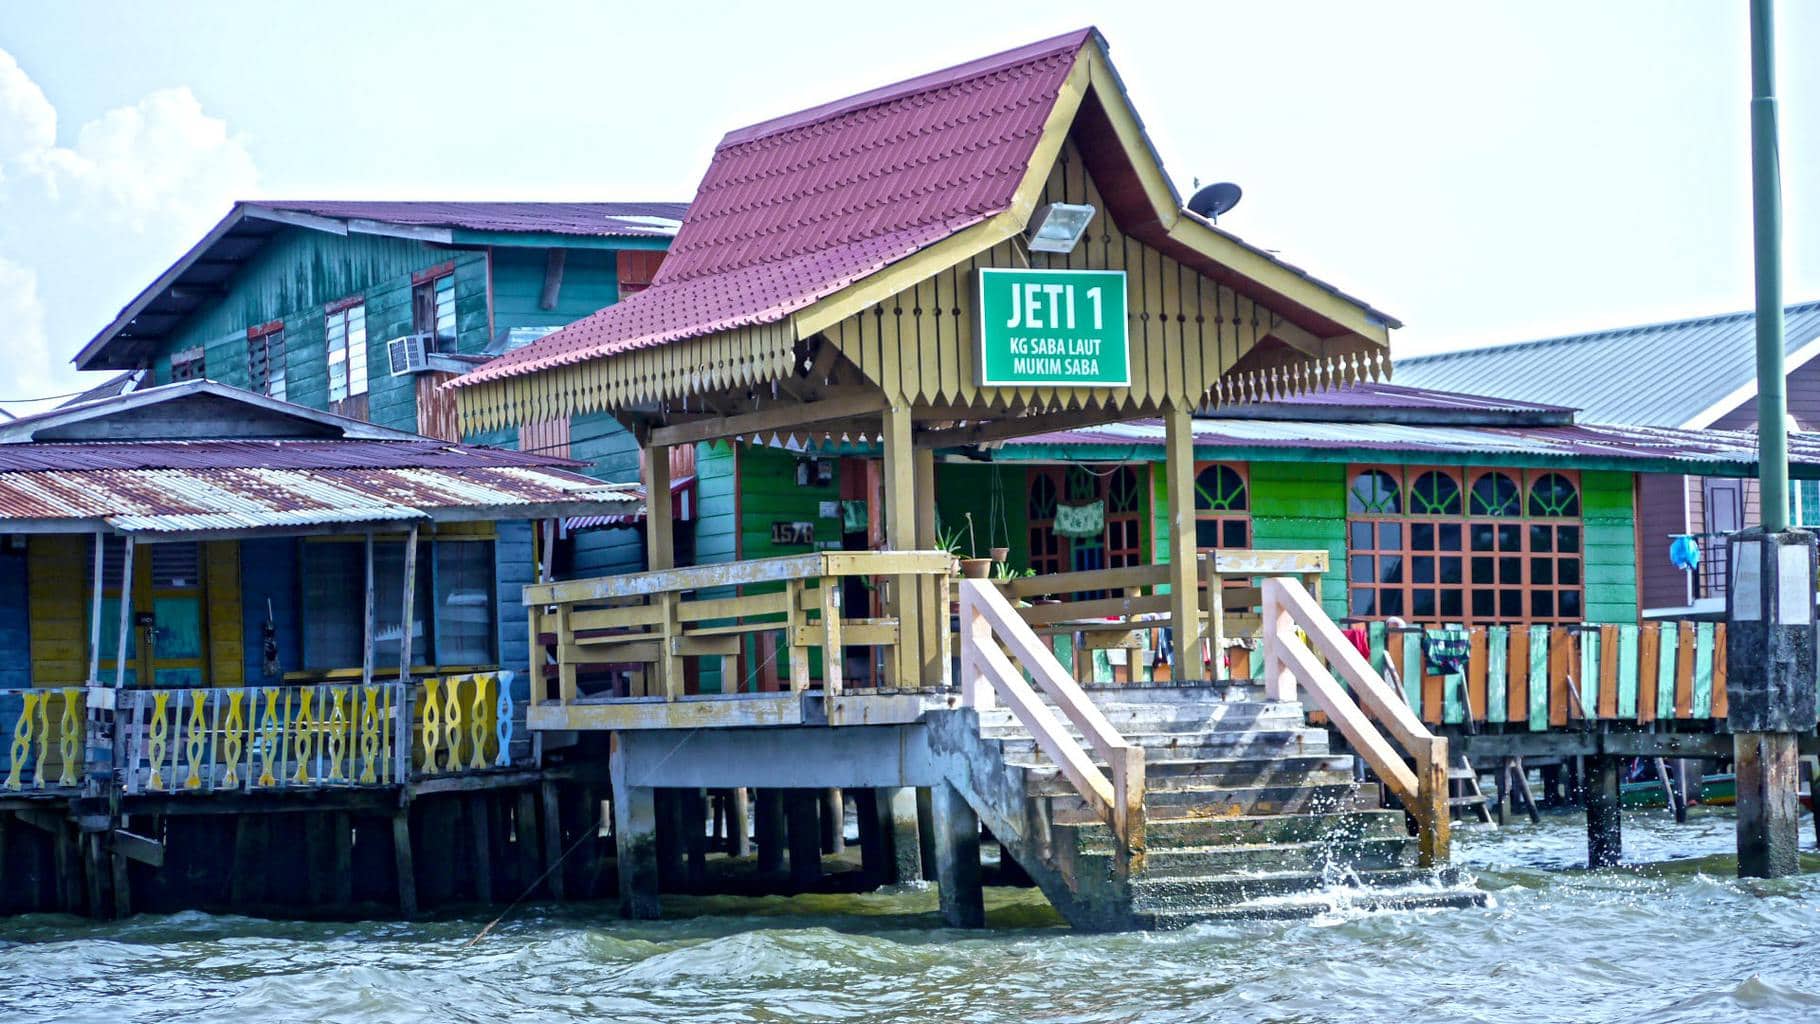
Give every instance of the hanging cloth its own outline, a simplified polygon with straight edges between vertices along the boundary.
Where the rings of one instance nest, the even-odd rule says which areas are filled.
[[[1057,505],[1052,530],[1057,536],[1075,538],[1100,538],[1104,532],[1105,514],[1103,502],[1098,501],[1076,506]]]
[[[1459,629],[1443,629],[1428,632],[1423,639],[1423,649],[1428,672],[1437,675],[1451,675],[1460,672],[1469,658],[1470,642],[1466,631]]]
[[[868,504],[863,500],[841,500],[840,509],[843,533],[866,533],[869,528]]]

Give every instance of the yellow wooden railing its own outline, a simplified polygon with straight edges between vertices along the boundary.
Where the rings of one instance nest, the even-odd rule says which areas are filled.
[[[842,580],[854,577],[917,578],[940,590],[938,607],[946,607],[954,559],[943,552],[829,552],[532,585],[523,589],[530,620],[533,666],[550,666],[556,679],[553,694],[534,676],[533,699],[572,705],[578,698],[578,674],[591,667],[629,666],[630,681],[619,696],[682,698],[687,659],[717,659],[725,692],[738,689],[740,651],[746,637],[768,633],[780,635],[779,652],[787,664],[790,691],[800,692],[811,687],[811,651],[822,652],[822,689],[837,696],[845,685],[843,649],[850,647],[882,647],[888,662],[897,657],[901,644],[899,621],[892,617],[849,617],[842,611]],[[945,648],[931,656],[947,662],[946,630],[930,630]]]
[[[1174,626],[1166,563],[1025,577],[995,581],[1002,593],[1018,605],[1018,615],[1051,643],[1079,682],[1097,681],[1093,662],[1097,652],[1121,651],[1129,669],[1123,682],[1158,681],[1156,669],[1165,667],[1142,664],[1141,652],[1159,649],[1161,630]],[[1252,637],[1260,625],[1261,592],[1254,580],[1271,575],[1299,578],[1311,592],[1318,594],[1320,578],[1330,565],[1326,550],[1280,550],[1224,549],[1200,554],[1197,576],[1199,584],[1201,663],[1211,663],[1213,678],[1225,678],[1227,637]]]
[[[509,766],[513,725],[513,706],[510,696],[511,672],[489,672],[420,679],[417,697],[417,733],[414,754],[415,768],[424,775],[447,774]]]
[[[1263,679],[1269,700],[1298,700],[1298,684],[1307,690],[1317,705],[1416,821],[1422,865],[1431,866],[1447,861],[1450,842],[1446,739],[1433,735],[1406,702],[1370,664],[1297,578],[1277,577],[1262,580],[1263,632]]]
[[[985,580],[961,580],[960,589],[961,704],[985,710],[1002,700],[1079,794],[1121,841],[1115,845],[1123,869],[1132,870],[1141,863],[1144,847],[1145,756],[1143,748],[1129,743],[1120,735],[1003,594]],[[1080,742],[1066,729],[1026,678],[1046,693],[1109,768],[1103,772]]]
[[[0,786],[10,791],[76,788],[80,783],[86,737],[86,691],[80,687],[48,687],[0,690],[0,721],[12,722]]]

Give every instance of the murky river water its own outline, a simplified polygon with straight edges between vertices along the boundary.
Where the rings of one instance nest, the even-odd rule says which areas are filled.
[[[1494,833],[1461,829],[1456,853],[1493,897],[1485,910],[1333,915],[1312,921],[1205,926],[1177,933],[1099,936],[1066,931],[1032,891],[991,890],[992,929],[979,934],[940,930],[930,891],[789,900],[709,900],[671,903],[672,920],[629,925],[598,907],[524,910],[471,949],[466,944],[483,922],[463,919],[411,924],[303,925],[187,914],[99,926],[50,916],[0,922],[0,1021],[314,1022],[587,1020],[693,1022],[752,1021],[1390,1021],[1820,1021],[1820,874],[1771,883],[1738,881],[1731,876],[1732,818],[1716,812],[1679,827],[1652,811],[1626,816],[1627,868],[1595,873],[1573,869],[1585,857],[1582,819],[1568,816]]]

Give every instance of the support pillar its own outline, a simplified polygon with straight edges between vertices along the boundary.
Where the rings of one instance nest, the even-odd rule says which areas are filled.
[[[919,609],[921,618],[921,685],[926,688],[947,688],[950,674],[948,598],[947,579],[921,576],[918,586]],[[915,546],[921,550],[934,550],[940,545],[936,532],[934,450],[923,448],[913,452],[914,487],[916,509]],[[986,524],[975,524],[975,529],[969,536],[970,542],[977,543],[978,527]],[[967,555],[977,557],[978,549],[970,549]],[[959,527],[964,524],[949,524],[950,530]]]
[[[656,919],[661,915],[656,848],[657,817],[654,788],[629,786],[623,749],[616,734],[612,739],[609,767],[612,792],[618,883],[622,916],[637,919]]]
[[[414,861],[410,823],[410,810],[407,805],[392,816],[393,849],[399,911],[403,917],[416,917],[418,910]],[[248,871],[250,866],[237,864],[237,871]]]
[[[933,787],[931,800],[940,903],[945,924],[955,928],[982,928],[985,923],[980,857],[980,824],[976,814],[956,788],[946,781]]]
[[[728,852],[732,856],[742,858],[751,855],[752,849],[750,833],[750,803],[748,790],[743,787],[737,787],[730,791],[726,803],[726,811],[729,840]]]
[[[919,858],[921,862],[923,880],[932,882],[936,880],[935,834],[933,820],[933,798],[931,790],[926,788],[915,789],[916,797]]]
[[[1588,832],[1588,866],[1595,869],[1616,866],[1621,860],[1620,786],[1621,773],[1618,759],[1603,755],[1585,757],[1584,797]]]
[[[821,791],[821,839],[822,849],[825,854],[843,854],[846,848],[844,828],[845,816],[845,802],[841,788],[830,788]]]
[[[542,844],[543,866],[551,899],[560,901],[566,898],[565,872],[559,868],[564,849],[562,834],[560,796],[556,782],[545,781],[540,784],[542,827]],[[617,743],[613,749],[617,757]]]
[[[659,789],[654,792],[654,806],[657,822],[654,836],[659,888],[664,891],[682,891],[685,886],[685,802],[681,791],[670,789]]]
[[[792,789],[785,791],[784,800],[787,823],[791,882],[798,887],[811,887],[820,881],[822,872],[819,803],[819,791],[813,790]]]
[[[1177,408],[1173,404],[1164,409],[1167,496],[1170,527],[1169,549],[1171,613],[1174,641],[1171,679],[1185,682],[1202,680],[1205,674],[1200,654],[1201,621],[1198,594],[1198,555],[1194,506],[1194,445],[1191,408]]]
[[[699,788],[679,792],[680,815],[679,820],[683,828],[681,836],[683,849],[686,855],[686,883],[691,891],[699,892],[706,886],[706,870],[705,865],[708,843],[708,834],[704,831],[707,821],[707,802],[705,792]]]
[[[881,835],[888,860],[887,883],[903,884],[923,879],[923,873],[917,797],[915,789],[906,787],[876,789],[876,800],[884,823]]]
[[[777,789],[756,789],[755,794],[754,822],[757,853],[757,868],[762,873],[775,873],[781,871],[784,865],[785,835],[783,792]]]
[[[1736,776],[1738,873],[1742,877],[1776,878],[1798,872],[1800,813],[1798,798],[1798,737],[1791,733],[1735,733],[1734,738],[1734,763]]]

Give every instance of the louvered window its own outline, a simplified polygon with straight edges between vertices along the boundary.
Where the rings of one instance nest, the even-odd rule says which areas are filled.
[[[251,390],[282,400],[286,398],[285,369],[285,336],[282,324],[251,329],[248,339],[249,386]]]
[[[171,358],[171,381],[176,382],[206,378],[205,350],[198,347],[173,354]]]
[[[329,398],[332,403],[341,403],[351,397],[365,395],[368,391],[366,328],[364,303],[356,302],[326,314],[326,337]]]

